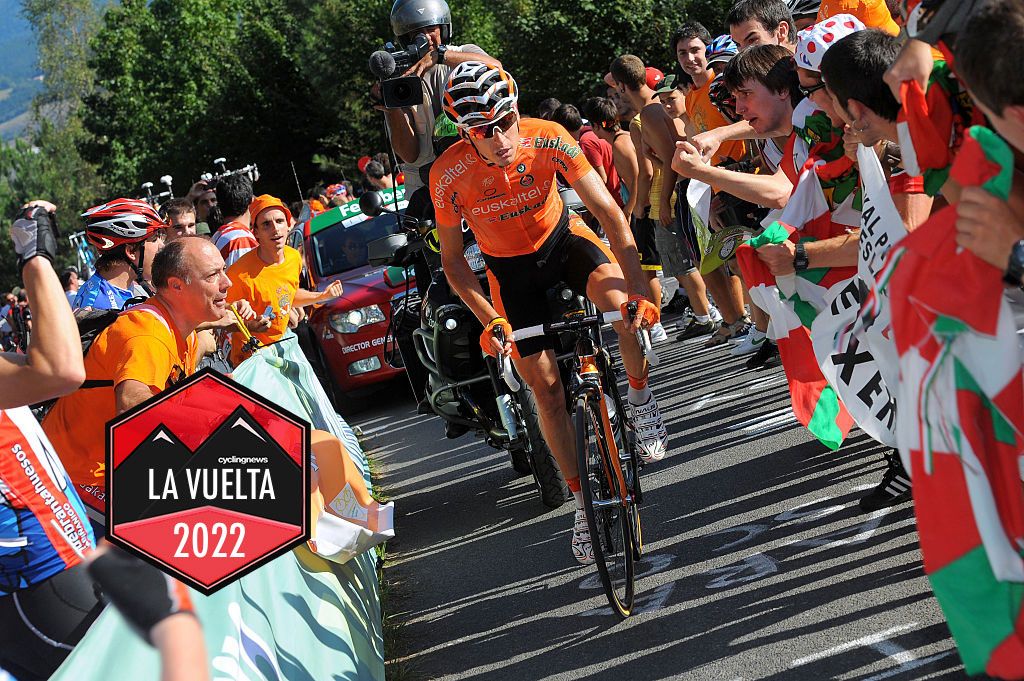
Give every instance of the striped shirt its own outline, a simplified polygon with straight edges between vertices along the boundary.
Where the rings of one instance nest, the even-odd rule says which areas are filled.
[[[210,239],[219,250],[225,262],[226,267],[229,267],[245,254],[257,247],[257,243],[250,229],[244,225],[235,221],[224,224]]]

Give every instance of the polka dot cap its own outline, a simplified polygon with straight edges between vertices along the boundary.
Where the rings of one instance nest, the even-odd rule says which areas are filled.
[[[850,34],[865,29],[865,25],[853,15],[847,14],[839,14],[809,27],[799,33],[795,56],[797,66],[814,71],[820,71],[820,64],[825,53],[831,45]]]

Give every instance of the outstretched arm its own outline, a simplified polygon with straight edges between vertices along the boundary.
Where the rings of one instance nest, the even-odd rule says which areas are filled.
[[[10,229],[21,268],[21,273],[33,315],[34,331],[26,356],[7,352],[0,355],[0,408],[11,408],[39,402],[66,394],[78,388],[85,379],[83,356],[78,328],[66,297],[51,263],[56,251],[56,233],[52,212],[57,209],[53,204],[39,201],[24,206]]]

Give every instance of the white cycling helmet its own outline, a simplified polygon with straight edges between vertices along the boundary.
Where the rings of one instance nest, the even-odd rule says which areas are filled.
[[[510,74],[502,69],[474,61],[461,63],[452,70],[445,88],[443,103],[444,109],[448,116],[460,130],[491,122],[516,109],[518,98],[518,89],[515,81]]]

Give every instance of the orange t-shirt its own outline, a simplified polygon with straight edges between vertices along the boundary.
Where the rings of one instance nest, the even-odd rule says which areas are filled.
[[[555,175],[559,172],[571,185],[593,169],[573,137],[561,125],[541,119],[528,118],[519,121],[520,141],[513,163],[503,168],[486,164],[468,142],[461,140],[450,147],[434,163],[430,172],[430,187],[438,226],[455,226],[464,218],[474,234],[482,252],[495,257],[512,257],[536,252],[558,224],[563,212],[563,203],[558,195]]]
[[[116,321],[99,334],[85,357],[86,380],[112,381],[114,386],[80,389],[58,400],[41,424],[84,501],[97,510],[103,511],[105,473],[105,424],[116,416],[115,387],[125,380],[136,380],[148,386],[155,395],[195,371],[197,344],[195,331],[184,338],[175,327],[164,305],[155,298],[120,314]]]
[[[698,133],[729,125],[730,123],[711,101],[709,92],[713,79],[709,79],[702,87],[690,89],[685,98],[686,111]],[[734,140],[723,143],[720,147],[718,152],[712,159],[712,165],[719,165],[729,158],[735,161],[740,161],[747,155],[746,143],[741,140]]]
[[[269,265],[259,258],[257,250],[250,251],[228,269],[227,274],[232,283],[227,295],[228,304],[244,299],[248,301],[257,315],[271,317],[271,326],[264,331],[252,334],[266,345],[280,340],[287,330],[289,314],[298,288],[301,269],[301,256],[296,249],[284,246],[284,262]],[[240,331],[231,333],[231,345],[230,360],[235,366],[247,357],[241,350],[247,339]]]

